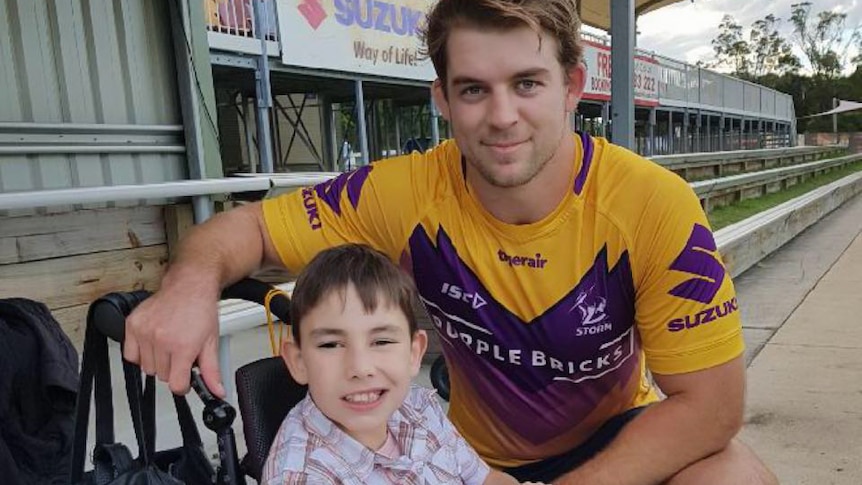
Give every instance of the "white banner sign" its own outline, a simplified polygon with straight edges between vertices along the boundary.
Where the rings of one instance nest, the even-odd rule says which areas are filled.
[[[436,77],[431,60],[419,60],[418,51],[421,44],[417,30],[424,22],[426,11],[435,0],[278,0],[279,25],[282,42],[282,61],[288,65],[417,80],[433,81]]]
[[[611,99],[611,52],[610,47],[584,40],[584,60],[587,70],[587,77],[583,99],[607,101]],[[635,56],[634,63],[634,77],[633,81],[635,92],[635,103],[639,105],[650,106],[658,105],[658,78],[659,66],[657,61],[643,56]]]

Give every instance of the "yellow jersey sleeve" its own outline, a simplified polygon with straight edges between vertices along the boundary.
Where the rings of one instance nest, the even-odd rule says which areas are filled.
[[[740,355],[744,349],[740,316],[733,284],[718,252],[712,231],[696,195],[684,180],[664,169],[655,169],[653,175],[655,182],[642,201],[644,207],[634,235],[632,258],[638,268],[635,322],[640,333],[647,362],[651,371],[660,374],[675,374],[701,370],[722,364]]]
[[[428,164],[435,162],[436,155],[432,152],[421,154],[415,152],[408,155],[380,161],[340,175],[326,182],[263,201],[263,212],[267,229],[283,263],[292,272],[298,272],[320,251],[328,247],[351,242],[367,244],[384,252],[393,260],[397,260],[416,220],[433,198],[435,192],[434,183],[428,176]],[[436,150],[446,150],[445,145]]]

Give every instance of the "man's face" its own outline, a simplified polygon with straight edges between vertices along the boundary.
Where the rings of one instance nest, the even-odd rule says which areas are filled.
[[[301,384],[308,384],[311,397],[320,410],[350,436],[370,448],[377,449],[385,441],[388,419],[403,402],[409,390],[412,378],[417,375],[427,343],[427,335],[421,330],[411,339],[407,318],[399,307],[388,302],[381,295],[375,312],[366,313],[354,286],[350,284],[344,292],[332,291],[302,319],[300,330],[301,349],[292,340],[284,344],[282,353],[294,378]]]
[[[569,113],[574,110],[583,90],[584,69],[579,66],[566,73],[557,58],[558,42],[543,31],[540,42],[536,32],[526,27],[507,30],[487,31],[464,27],[451,30],[447,45],[448,67],[447,93],[445,97],[439,79],[433,89],[435,100],[443,115],[451,124],[456,142],[469,164],[480,176],[480,181],[496,187],[518,187],[531,181],[557,152],[563,138],[570,134]]]

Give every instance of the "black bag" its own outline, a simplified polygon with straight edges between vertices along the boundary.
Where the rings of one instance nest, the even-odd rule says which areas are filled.
[[[43,303],[23,298],[0,299],[0,481],[5,485],[67,485],[69,481],[76,400],[79,386],[78,353],[49,310]]]
[[[77,408],[75,434],[72,460],[71,483],[81,485],[209,485],[215,482],[215,473],[204,453],[200,436],[185,397],[173,395],[183,442],[181,447],[155,452],[155,380],[151,375],[146,377],[146,387],[142,389],[141,371],[139,367],[123,360],[126,392],[138,447],[138,457],[134,459],[127,446],[114,442],[112,393],[107,338],[97,327],[93,310],[95,303],[88,314]],[[95,384],[96,443],[92,454],[94,469],[85,474],[84,470],[90,403]],[[127,295],[107,295],[103,300],[121,306],[130,302],[113,300]]]

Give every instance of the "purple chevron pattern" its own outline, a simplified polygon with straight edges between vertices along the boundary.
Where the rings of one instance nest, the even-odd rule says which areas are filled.
[[[340,203],[345,187],[350,202],[353,208],[357,210],[362,189],[372,168],[372,165],[367,165],[349,172],[342,174],[335,178],[317,185],[313,187],[318,197],[330,207],[336,215],[341,216],[341,211]]]
[[[671,295],[707,304],[712,301],[722,285],[726,270],[714,255],[717,249],[712,232],[707,228],[699,224],[694,224],[692,232],[683,250],[671,265],[669,269],[688,273],[695,277],[680,284],[669,291]]]
[[[640,343],[634,328],[634,291],[628,255],[624,254],[614,268],[608,269],[606,249],[601,250],[578,284],[564,297],[532,321],[523,321],[492,296],[469,267],[463,262],[444,228],[439,227],[435,243],[419,225],[410,238],[410,259],[402,258],[402,263],[410,263],[421,296],[443,342],[448,361],[456,365],[475,391],[495,411],[494,422],[504,423],[530,443],[544,443],[585,419],[608,393],[640,377],[638,358]],[[477,307],[440,290],[456,285],[466,294],[477,295],[486,303]],[[602,332],[591,333],[601,325]]]

